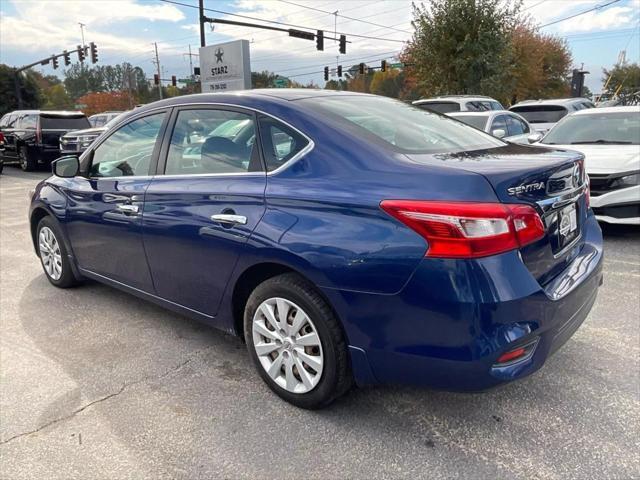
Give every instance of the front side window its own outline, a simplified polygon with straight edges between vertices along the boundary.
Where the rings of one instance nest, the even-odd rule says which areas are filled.
[[[365,136],[372,141],[381,142],[385,146],[404,153],[448,153],[472,150],[477,150],[505,146],[503,142],[451,118],[426,111],[393,99],[366,95],[342,95],[296,100],[335,122],[337,126],[360,136]]]
[[[503,133],[504,132],[502,136],[504,136],[508,135],[507,124],[507,117],[504,115],[500,115],[493,119],[490,131],[493,135],[496,130],[503,130]]]
[[[261,116],[259,120],[261,137],[266,164],[267,171],[273,171],[280,167],[290,160],[307,146],[309,142],[304,136],[287,126],[270,117]]]
[[[565,118],[548,133],[541,142],[545,144],[577,145],[582,144],[640,144],[640,111],[627,111],[625,112],[582,114],[571,115]]]
[[[93,127],[100,127],[104,125],[105,123],[105,117],[103,116],[96,116],[98,117],[93,117],[90,122],[91,123]]]
[[[89,172],[92,177],[148,176],[155,146],[166,113],[162,112],[137,119],[119,128],[94,150],[91,166]]]
[[[255,123],[253,114],[215,109],[180,110],[173,130],[164,174],[173,175],[238,173],[254,171],[262,171],[262,166],[255,142]]]
[[[527,133],[529,133],[529,129],[527,125],[521,120],[513,115],[509,115],[507,118],[507,127],[509,136],[521,135]]]

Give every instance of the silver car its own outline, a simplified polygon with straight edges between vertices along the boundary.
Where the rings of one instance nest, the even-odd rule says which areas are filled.
[[[512,142],[526,144],[530,143],[529,137],[532,131],[531,127],[527,121],[518,114],[505,110],[493,110],[495,111],[475,112],[452,112],[447,115],[494,136]]]
[[[539,134],[545,134],[551,128],[561,119],[567,115],[583,109],[596,107],[591,101],[585,98],[566,98],[564,99],[527,100],[517,103],[508,109],[512,112],[516,112],[527,120]]]

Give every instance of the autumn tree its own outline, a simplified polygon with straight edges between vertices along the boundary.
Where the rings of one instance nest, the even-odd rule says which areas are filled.
[[[536,28],[527,22],[524,22],[514,28],[510,35],[511,45],[511,65],[509,69],[510,104],[521,100],[528,99],[563,97],[568,96],[570,92],[570,81],[572,58],[567,43],[559,37],[538,32]]]
[[[399,97],[404,84],[404,73],[398,69],[389,69],[384,72],[378,70],[373,74],[369,88],[370,93],[395,98]]]
[[[75,101],[80,105],[82,105],[81,109],[85,114],[90,115],[106,111],[113,111],[126,110],[131,108],[129,95],[125,92],[95,92],[84,95]]]

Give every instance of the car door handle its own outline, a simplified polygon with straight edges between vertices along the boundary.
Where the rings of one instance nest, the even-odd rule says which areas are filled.
[[[231,226],[234,225],[247,225],[247,217],[241,215],[229,214],[215,214],[210,217],[212,221]]]
[[[125,204],[118,204],[117,206],[116,204],[116,209],[121,212],[128,214],[137,214],[139,211],[139,206],[137,205]]]

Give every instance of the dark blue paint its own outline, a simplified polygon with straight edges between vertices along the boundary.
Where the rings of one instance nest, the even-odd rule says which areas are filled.
[[[575,331],[589,312],[602,277],[602,236],[594,217],[581,198],[579,205],[580,242],[559,257],[552,254],[553,225],[545,238],[521,250],[471,261],[424,258],[428,246],[422,238],[380,210],[379,203],[385,199],[414,199],[483,202],[536,202],[536,195],[515,198],[505,192],[511,186],[544,179],[580,158],[577,154],[526,146],[509,145],[488,151],[451,155],[403,155],[382,149],[341,129],[292,99],[316,93],[294,91],[256,92],[236,95],[204,95],[171,99],[135,110],[134,115],[158,106],[169,108],[189,102],[230,104],[264,111],[297,127],[315,142],[315,148],[296,163],[274,175],[259,174],[211,177],[164,177],[160,175],[137,179],[101,180],[49,178],[38,187],[31,210],[44,209],[58,220],[68,239],[71,255],[83,274],[228,331],[237,334],[232,302],[236,282],[246,270],[266,262],[288,267],[315,283],[341,319],[348,342],[353,371],[358,383],[411,383],[458,390],[482,389],[532,373]],[[510,366],[494,367],[499,354],[532,341],[538,342],[530,359]],[[133,219],[114,212],[109,195],[119,195],[142,207],[143,215]],[[229,228],[212,222],[209,216],[229,210],[248,218],[248,225]]]

